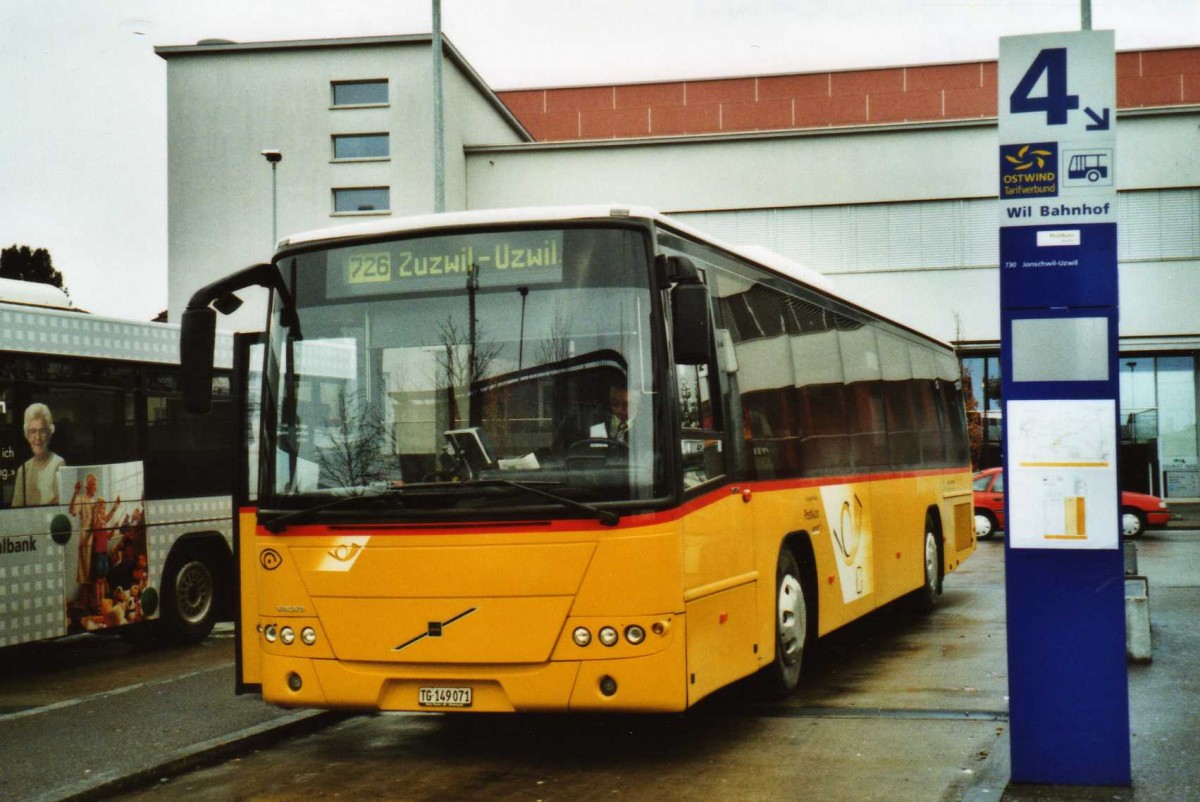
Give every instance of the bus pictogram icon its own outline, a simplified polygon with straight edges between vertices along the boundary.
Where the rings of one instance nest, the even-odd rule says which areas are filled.
[[[1108,178],[1109,172],[1106,153],[1081,153],[1072,155],[1068,167],[1068,179],[1085,179],[1092,183]]]

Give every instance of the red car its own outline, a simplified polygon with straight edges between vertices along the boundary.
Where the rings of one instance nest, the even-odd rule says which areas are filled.
[[[1004,478],[1002,468],[988,468],[975,474],[973,482],[974,498],[974,516],[977,539],[988,539],[1005,527],[1004,497]],[[1151,495],[1128,491],[1121,491],[1121,534],[1128,538],[1139,538],[1147,528],[1162,528],[1173,518],[1166,501]]]

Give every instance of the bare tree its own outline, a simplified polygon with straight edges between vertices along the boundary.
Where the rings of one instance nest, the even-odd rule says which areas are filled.
[[[322,441],[318,449],[318,461],[322,474],[333,487],[364,488],[374,482],[387,481],[400,478],[400,462],[395,436],[378,406],[357,395],[340,391],[337,397],[332,417],[336,424],[321,430]]]
[[[548,337],[539,342],[536,357],[537,361],[541,364],[557,363],[570,357],[570,329],[569,322],[560,305],[555,312]]]
[[[490,372],[491,366],[501,350],[498,343],[488,340],[482,329],[476,329],[473,349],[470,336],[457,325],[451,316],[439,326],[439,338],[443,349],[437,356],[438,374],[435,378],[435,385],[439,391],[445,390],[448,394],[448,422],[451,429],[458,426],[461,419],[457,394],[464,389],[469,393]]]

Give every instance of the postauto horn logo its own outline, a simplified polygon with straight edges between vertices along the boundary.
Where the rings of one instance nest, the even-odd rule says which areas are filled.
[[[1059,194],[1058,142],[1002,145],[1000,149],[1000,200],[1038,197],[1053,197]]]

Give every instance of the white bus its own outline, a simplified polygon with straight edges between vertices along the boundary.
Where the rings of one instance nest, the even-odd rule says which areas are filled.
[[[123,634],[156,635],[177,643],[202,640],[228,607],[231,588],[232,460],[228,446],[234,437],[229,372],[233,343],[222,338],[218,345],[214,414],[202,418],[185,414],[180,399],[177,326],[99,317],[75,309],[64,292],[46,285],[0,279],[0,647],[81,633],[120,628]]]

